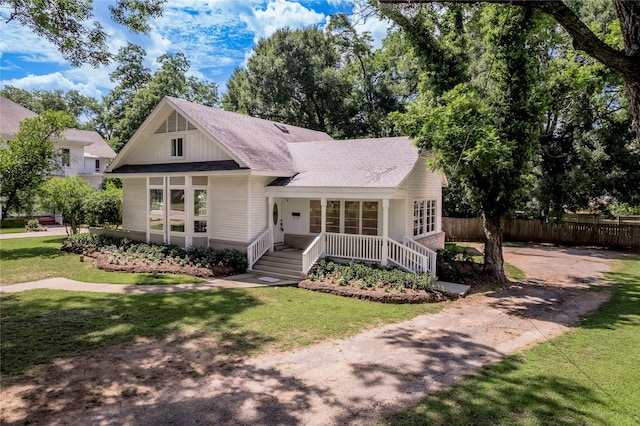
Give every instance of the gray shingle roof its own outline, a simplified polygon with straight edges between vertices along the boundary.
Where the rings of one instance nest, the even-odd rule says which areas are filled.
[[[262,170],[294,172],[295,168],[287,144],[294,142],[325,141],[333,140],[328,134],[321,132],[248,116],[185,101],[177,98],[167,97],[167,101],[175,108],[184,115],[199,129],[215,139],[251,169]],[[288,132],[283,132],[276,124],[285,127]]]
[[[65,139],[70,140],[84,142],[89,142],[90,144],[84,148],[85,154],[90,154],[97,157],[104,158],[115,158],[116,154],[113,150],[96,131],[92,131],[76,129],[67,129],[65,132]]]
[[[298,174],[288,182],[278,182],[279,186],[298,187],[363,187],[394,188],[400,185],[410,172],[419,158],[419,151],[408,137],[395,137],[391,138],[364,139],[335,141],[324,141],[288,144]]]

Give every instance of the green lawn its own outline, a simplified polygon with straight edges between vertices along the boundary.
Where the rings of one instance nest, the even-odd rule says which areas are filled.
[[[2,327],[2,376],[9,377],[23,374],[33,367],[51,362],[62,356],[85,353],[90,350],[133,341],[141,337],[161,337],[175,331],[193,335],[210,334],[218,339],[228,353],[242,356],[255,354],[272,347],[283,350],[332,338],[342,338],[354,335],[362,329],[405,320],[420,314],[438,311],[445,304],[399,305],[378,304],[290,287],[261,288],[158,294],[127,295],[45,290],[34,290],[0,296],[0,323]]]
[[[640,257],[618,262],[615,269],[607,275],[615,289],[612,299],[584,321],[578,329],[544,343],[522,354],[508,357],[501,362],[486,368],[478,375],[466,379],[449,389],[426,398],[413,410],[396,414],[386,421],[391,425],[640,425]]]
[[[102,271],[94,267],[91,259],[85,262],[80,262],[78,255],[60,251],[64,237],[43,236],[26,238],[0,240],[0,285],[6,285],[39,280],[54,277],[63,277],[79,281],[88,282],[123,284],[169,284],[203,282],[203,280],[185,275],[159,274],[155,277],[151,274],[139,274]]]
[[[8,234],[21,233],[26,232],[25,226],[20,228],[0,228],[0,234]]]

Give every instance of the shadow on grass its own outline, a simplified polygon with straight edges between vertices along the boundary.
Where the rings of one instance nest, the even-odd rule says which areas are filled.
[[[19,375],[36,366],[48,363],[58,358],[112,345],[131,342],[138,338],[147,337],[161,338],[178,329],[180,325],[191,326],[208,330],[219,335],[222,344],[228,345],[232,352],[243,354],[258,348],[266,342],[265,338],[257,334],[241,330],[233,320],[235,315],[262,302],[240,290],[129,295],[89,293],[77,294],[44,290],[1,295],[2,351],[2,373],[4,377]]]
[[[65,238],[51,238],[44,240],[39,240],[38,245],[33,247],[19,248],[14,249],[6,247],[11,246],[12,240],[4,240],[2,244],[2,249],[0,253],[0,259],[3,261],[7,261],[27,259],[33,259],[56,258],[68,255],[61,251],[60,248]]]
[[[387,424],[398,425],[469,424],[521,424],[543,424],[564,425],[587,424],[608,424],[610,420],[603,416],[591,413],[581,408],[594,405],[611,408],[610,402],[599,397],[590,389],[581,385],[576,381],[560,377],[549,376],[542,373],[523,377],[515,377],[509,373],[521,368],[522,362],[518,356],[511,356],[493,366],[484,369],[477,378],[466,380],[454,387],[425,398],[416,409],[396,414],[387,419]]]

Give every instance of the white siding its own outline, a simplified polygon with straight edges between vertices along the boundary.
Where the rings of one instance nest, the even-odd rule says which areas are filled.
[[[146,178],[139,178],[137,179],[123,179],[123,230],[145,232],[147,227],[147,211]]]
[[[251,191],[249,195],[251,199],[249,209],[250,207],[249,218],[249,239],[252,239],[268,227],[267,215],[268,211],[268,200],[266,196],[266,190],[265,185],[273,178],[261,177],[251,177],[249,189]]]
[[[211,184],[212,214],[210,218],[212,225],[210,232],[211,239],[246,242],[249,240],[248,231],[248,198],[247,177],[239,178],[210,178]]]
[[[405,210],[405,235],[409,236],[413,236],[413,202],[417,199],[435,199],[437,212],[436,215],[436,232],[441,232],[442,184],[441,177],[437,171],[431,171],[427,165],[425,157],[421,157],[414,167],[407,181],[407,202]]]
[[[152,164],[176,162],[187,162],[210,161],[227,160],[231,159],[220,147],[217,143],[209,139],[199,131],[190,131],[156,134],[151,135],[145,140],[139,142],[134,152],[130,153],[129,164]],[[171,138],[182,137],[184,141],[183,143],[184,157],[171,157]]]

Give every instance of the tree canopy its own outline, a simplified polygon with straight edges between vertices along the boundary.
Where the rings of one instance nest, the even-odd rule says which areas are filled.
[[[3,16],[4,21],[8,23],[14,20],[29,28],[36,34],[43,37],[55,45],[65,58],[74,66],[80,66],[86,63],[96,67],[107,64],[112,60],[112,55],[109,51],[108,35],[103,26],[94,16],[92,0],[38,1],[8,0],[0,0],[0,5],[7,5],[10,11],[8,16]],[[135,33],[148,33],[151,29],[147,21],[151,18],[161,16],[165,0],[118,0],[117,4],[109,6],[111,18],[115,23],[123,25]]]
[[[64,130],[73,124],[73,118],[69,113],[58,111],[45,111],[40,116],[27,119],[20,123],[19,131],[14,139],[7,141],[7,147],[0,149],[0,193],[3,205],[2,214],[4,219],[9,211],[24,212],[32,207],[37,192],[42,184],[58,165],[54,160],[60,155],[59,150],[55,148],[52,138],[61,138]]]

